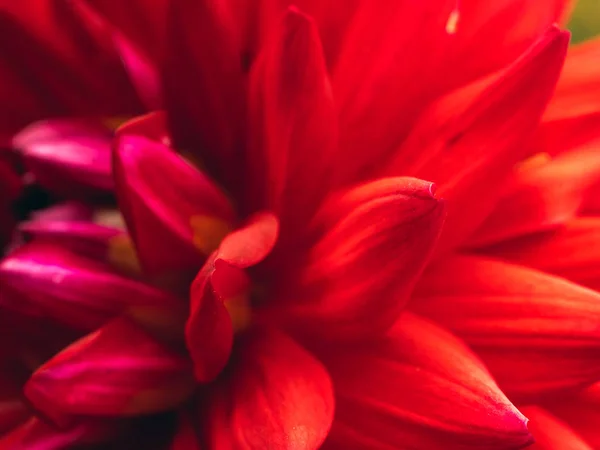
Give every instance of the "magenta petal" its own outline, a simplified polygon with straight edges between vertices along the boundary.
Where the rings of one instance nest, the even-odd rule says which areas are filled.
[[[91,121],[55,119],[32,124],[14,138],[13,143],[22,152],[26,165],[40,184],[52,192],[68,198],[83,197],[90,195],[104,195],[112,191],[114,185],[111,173],[110,146],[110,134],[98,124]]]
[[[0,265],[0,283],[2,287],[1,307],[11,310],[18,310],[30,315],[39,316],[68,325],[76,329],[85,331],[95,329],[111,318],[125,312],[137,312],[142,309],[176,310],[182,306],[180,300],[164,292],[134,280],[117,275],[98,263],[76,255],[56,246],[32,242],[5,258]]]
[[[207,256],[218,247],[221,240],[229,230],[234,217],[233,210],[227,198],[213,182],[170,149],[161,144],[140,136],[126,135],[118,138],[114,151],[114,165],[118,199],[128,227],[137,249],[143,268],[152,274],[180,270],[193,272],[199,268]]]

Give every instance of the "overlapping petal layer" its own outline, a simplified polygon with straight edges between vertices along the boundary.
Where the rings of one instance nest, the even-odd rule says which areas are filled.
[[[344,348],[332,348],[322,358],[332,377],[336,394],[336,417],[324,449],[372,449],[383,450],[401,448],[436,450],[481,449],[519,449],[532,442],[525,419],[497,387],[482,363],[457,339],[447,332],[424,320],[405,313],[386,337],[376,341]]]
[[[553,276],[519,266],[484,258],[468,256],[455,256],[430,269],[420,281],[411,304],[411,308],[443,325],[467,342],[483,360],[503,390],[512,400],[535,401],[543,395],[586,386],[595,382],[600,376],[600,294]]]

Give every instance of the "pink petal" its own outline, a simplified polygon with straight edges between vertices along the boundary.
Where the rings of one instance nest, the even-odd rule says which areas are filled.
[[[229,230],[235,215],[228,199],[213,182],[164,145],[139,136],[123,135],[118,139],[114,152],[114,165],[118,199],[143,267],[152,274],[181,270],[192,272],[198,269],[209,254],[217,248],[221,240]]]
[[[24,392],[34,406],[53,419],[60,421],[71,415],[83,415],[117,417],[146,414],[168,410],[179,405],[191,394],[195,385],[189,361],[172,350],[162,345],[127,319],[115,319],[95,332],[74,343],[37,369],[26,384]]]
[[[526,419],[509,401],[496,385],[484,366],[465,345],[449,333],[413,315],[404,314],[386,336],[376,340],[346,347],[332,347],[321,356],[331,375],[336,391],[336,418],[323,449],[367,449],[380,450],[397,449],[450,450],[477,449],[485,450],[522,448],[533,441],[526,427]]]
[[[39,183],[47,189],[64,197],[85,197],[92,195],[105,195],[113,191],[113,182],[111,173],[110,134],[97,123],[91,121],[79,120],[54,119],[33,124],[21,132],[14,138],[13,143],[22,153],[27,167],[33,174]]]
[[[183,313],[184,303],[180,299],[142,283],[116,274],[97,262],[78,256],[61,248],[42,243],[32,243],[21,248],[4,259],[0,264],[0,279],[2,286],[1,307],[60,322],[79,330],[89,331],[96,328],[117,315],[126,312],[133,314],[145,311],[159,311],[166,318],[177,320],[176,316]]]
[[[258,450],[267,448],[278,450],[294,448],[310,450],[318,449],[326,437],[333,419],[334,405],[332,385],[326,370],[317,359],[284,334],[263,330],[244,335],[232,369],[210,392],[205,431],[208,435],[208,449],[240,448]]]

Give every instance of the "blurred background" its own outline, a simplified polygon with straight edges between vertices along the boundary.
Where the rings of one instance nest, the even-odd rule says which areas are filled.
[[[578,0],[573,16],[568,27],[573,32],[573,41],[574,43],[583,41],[591,37],[600,35],[600,0]]]

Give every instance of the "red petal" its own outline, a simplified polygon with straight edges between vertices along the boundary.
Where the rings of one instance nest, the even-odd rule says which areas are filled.
[[[24,393],[34,406],[49,416],[58,420],[70,415],[115,416],[119,417],[152,413],[174,408],[188,398],[195,386],[189,361],[161,344],[132,323],[125,319],[115,319],[94,333],[90,334],[68,347],[37,369],[26,384]]]
[[[180,299],[137,281],[119,276],[101,265],[60,248],[45,244],[34,243],[23,247],[0,262],[0,279],[2,283],[2,307],[10,310],[14,309],[62,323],[80,330],[93,330],[111,318],[127,311],[135,312],[158,309],[169,317],[185,306]]]
[[[486,449],[518,449],[533,441],[526,428],[526,420],[498,388],[485,368],[461,342],[445,331],[415,316],[405,313],[384,339],[345,348],[334,348],[323,357],[336,389],[336,418],[324,449],[367,449],[380,450],[407,448],[433,450]]]
[[[41,185],[53,192],[65,197],[81,197],[86,198],[91,194],[102,195],[113,191],[113,181],[111,173],[110,134],[98,123],[89,121],[56,119],[33,124],[17,135],[13,141],[14,146],[21,150],[27,167],[33,174]]]
[[[284,313],[289,325],[301,332],[323,334],[329,338],[357,338],[367,334],[380,333],[391,325],[405,306],[413,286],[427,262],[440,231],[444,217],[443,204],[433,196],[434,187],[431,183],[409,178],[389,178],[380,180],[349,190],[325,204],[313,223],[313,229],[319,240],[310,251],[305,266],[300,269],[294,283],[281,282],[283,300],[291,300]],[[274,309],[281,305],[273,304]]]
[[[433,319],[465,339],[484,361],[503,390],[514,399],[530,400],[547,393],[591,384],[600,378],[600,294],[558,278],[523,267],[479,257],[458,256],[445,260],[425,274],[416,289],[410,308]]]
[[[600,149],[593,147],[564,153],[548,163],[522,169],[514,183],[502,197],[492,213],[469,241],[469,246],[481,246],[529,233],[555,228],[573,218],[581,208],[586,194],[596,181],[600,181]]]
[[[288,337],[280,333],[269,331],[261,331],[243,335],[232,369],[224,379],[212,387],[205,431],[209,437],[209,448],[214,450],[243,448],[250,450],[272,449],[277,450],[296,448],[310,450],[318,449],[328,433],[333,418],[334,402],[331,382],[325,369],[313,356]]]
[[[441,72],[445,75],[435,80],[446,87],[456,87],[510,64],[553,24],[559,22],[565,23],[566,16],[571,10],[572,0],[551,0],[541,3],[536,0],[498,0],[491,2],[482,2],[478,0],[461,0],[456,2],[457,20],[451,48],[447,50],[445,57],[447,64]]]
[[[563,422],[558,419],[545,410],[539,407],[533,406],[522,408],[522,411],[529,419],[528,427],[535,439],[535,444],[529,448],[533,450],[593,450],[593,448],[588,444]]]
[[[141,136],[125,135],[119,138],[114,152],[114,166],[118,198],[130,232],[135,243],[143,267],[152,274],[180,270],[195,271],[201,265],[205,257],[218,247],[220,241],[228,231],[234,216],[232,208],[226,196],[206,177],[169,148]]]
[[[218,249],[207,262],[192,284],[191,293],[190,316],[186,325],[186,342],[194,363],[196,378],[200,381],[208,381],[214,379],[223,369],[229,358],[232,347],[234,327],[243,328],[247,325],[249,311],[248,300],[250,281],[244,270],[261,262],[271,251],[277,238],[278,226],[277,218],[269,214],[263,213],[252,217],[244,227],[232,233],[225,238]]]
[[[21,385],[13,374],[9,372],[15,368],[10,367],[2,367],[2,372],[0,372],[0,436],[10,431],[28,419],[30,415],[30,410],[23,400],[21,392]]]
[[[165,111],[154,111],[145,115],[136,117],[122,124],[116,131],[117,137],[129,135],[134,135],[146,137],[153,141],[160,143],[167,147],[171,147],[171,140],[167,126],[167,119]]]
[[[250,73],[250,117],[252,122],[249,127],[251,146],[248,162],[251,166],[249,183],[251,200],[260,209],[268,209],[277,214],[284,225],[281,229],[295,228],[309,219],[328,190],[331,181],[334,153],[337,149],[337,120],[328,75],[316,26],[311,19],[294,8],[290,8],[285,15],[275,37],[260,56]]]
[[[0,114],[0,140],[13,133],[27,124],[45,117],[61,115],[95,115],[112,116],[139,112],[141,105],[115,50],[110,36],[103,32],[103,25],[81,14],[78,2],[67,2],[51,0],[34,0],[26,3],[4,2],[0,15],[1,47],[2,60],[0,64],[0,98],[5,106]]]
[[[82,421],[66,428],[58,428],[48,424],[36,418],[33,418],[28,421],[10,433],[0,438],[0,450],[63,450],[79,444],[89,445],[104,442],[110,437],[111,429],[104,424],[91,421]]]
[[[582,209],[584,213],[594,214],[600,217],[600,182],[593,186],[587,194]]]
[[[347,182],[361,181],[391,155],[406,136],[414,119],[422,107],[437,94],[432,87],[439,75],[438,68],[445,51],[451,40],[445,28],[450,14],[456,4],[456,0],[436,0],[432,1],[395,1],[383,7],[379,2],[367,1],[360,2],[346,35],[332,75],[335,97],[340,109],[343,153],[336,170],[341,180]],[[330,14],[334,15],[335,7],[330,4]],[[428,39],[414,39],[419,35],[425,35]]]
[[[219,180],[233,181],[243,168],[239,153],[243,137],[241,127],[244,108],[244,86],[241,57],[234,41],[230,6],[226,2],[213,0],[179,0],[170,3],[167,18],[167,57],[163,69],[163,78],[169,122],[176,147],[193,150],[200,155],[212,174]]]
[[[488,254],[506,259],[547,272],[559,275],[577,283],[600,291],[600,217],[585,217],[575,219],[555,231],[528,236],[508,242],[501,243],[484,250]]]
[[[405,174],[434,181],[439,187],[439,196],[448,200],[449,215],[441,239],[440,252],[456,246],[480,224],[493,207],[515,165],[527,152],[526,140],[534,129],[553,91],[564,57],[568,41],[568,34],[551,28],[534,46],[481,93],[473,97],[473,91],[479,91],[481,86],[473,86],[448,96],[433,106],[420,120],[405,143],[399,150],[390,170],[395,174]],[[531,89],[532,82],[536,84],[536,89]]]

